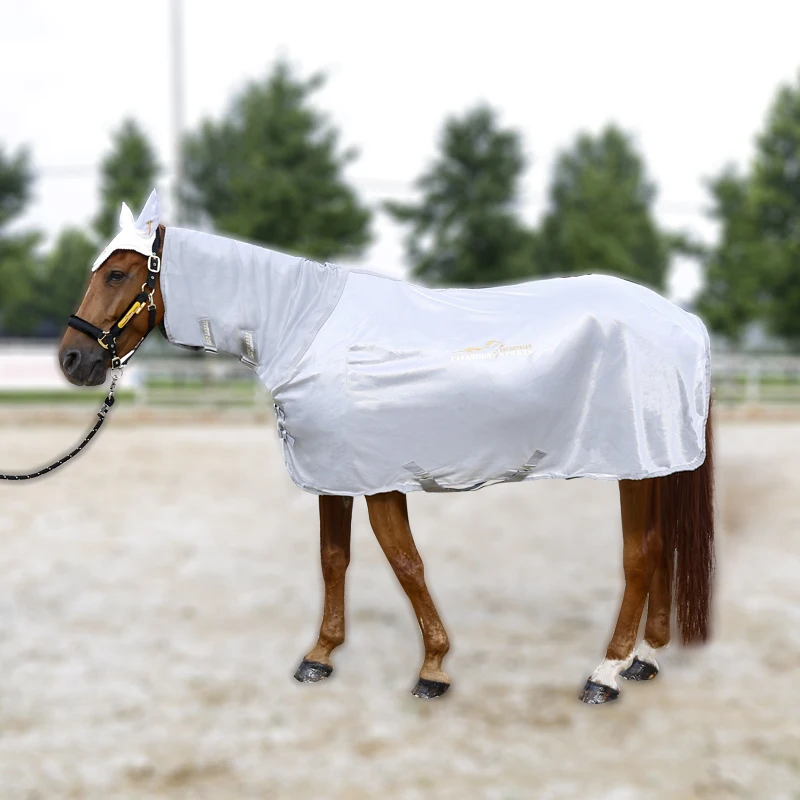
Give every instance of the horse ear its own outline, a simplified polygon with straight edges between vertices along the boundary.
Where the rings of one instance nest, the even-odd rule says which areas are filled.
[[[133,227],[134,223],[133,215],[131,210],[124,201],[122,204],[119,220],[119,224],[121,229]]]
[[[147,236],[153,235],[160,221],[160,202],[157,193],[153,190],[135,224],[135,228],[141,233]]]

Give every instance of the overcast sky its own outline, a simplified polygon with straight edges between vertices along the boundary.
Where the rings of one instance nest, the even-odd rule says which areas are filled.
[[[484,99],[500,110],[502,122],[522,131],[530,162],[524,183],[524,217],[534,222],[546,207],[545,195],[555,156],[581,130],[596,131],[612,120],[634,135],[659,190],[656,212],[663,225],[711,238],[715,229],[703,216],[709,200],[702,181],[730,161],[745,166],[752,155],[753,139],[779,84],[794,80],[800,66],[800,0],[628,2],[621,0],[594,2],[499,0],[459,3],[442,0],[299,2],[184,0],[185,125],[191,128],[204,116],[218,116],[244,81],[263,76],[276,56],[285,56],[304,73],[324,69],[330,78],[317,98],[343,132],[344,143],[357,146],[361,154],[348,175],[365,200],[408,195],[408,186],[433,157],[442,119]],[[109,145],[109,134],[127,114],[135,117],[152,137],[166,166],[172,162],[169,0],[24,0],[0,0],[0,141],[6,146],[29,144],[41,173],[29,222],[52,234],[65,224],[81,224],[95,214],[97,198],[96,166]],[[375,243],[362,263],[391,274],[404,274],[401,231],[380,216],[374,222]],[[683,263],[673,276],[673,297],[686,297],[698,286],[695,270]]]

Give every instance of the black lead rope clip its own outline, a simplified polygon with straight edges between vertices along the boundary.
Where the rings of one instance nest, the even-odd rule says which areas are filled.
[[[122,377],[122,365],[118,366],[120,367],[112,368],[117,370],[112,376],[112,381],[107,395],[97,415],[102,422],[116,401],[114,394],[117,382]]]

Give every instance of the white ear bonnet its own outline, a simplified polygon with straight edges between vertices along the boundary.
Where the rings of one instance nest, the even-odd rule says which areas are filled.
[[[159,222],[160,214],[160,205],[157,193],[153,189],[138,219],[134,221],[130,208],[123,202],[119,222],[121,230],[104,249],[95,261],[92,268],[93,272],[100,268],[109,256],[116,250],[130,250],[149,256],[152,252],[152,248]]]

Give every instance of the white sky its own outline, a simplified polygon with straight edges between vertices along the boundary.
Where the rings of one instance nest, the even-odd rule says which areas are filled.
[[[364,199],[372,201],[389,196],[408,196],[408,186],[435,154],[436,139],[445,116],[485,99],[500,111],[502,122],[520,129],[531,161],[524,183],[524,216],[532,223],[542,214],[554,157],[583,128],[594,132],[611,120],[633,133],[659,189],[657,215],[662,224],[713,239],[714,228],[703,216],[709,200],[702,182],[731,160],[745,166],[752,154],[752,143],[779,83],[792,81],[800,65],[800,1],[673,0],[669,3],[494,0],[481,3],[407,0],[392,3],[358,0],[283,2],[185,0],[185,125],[192,128],[203,116],[220,114],[237,88],[249,79],[263,76],[276,56],[285,56],[305,74],[322,68],[330,79],[317,98],[343,132],[343,142],[362,151],[348,175]],[[0,0],[0,142],[9,147],[28,142],[42,174],[28,222],[52,234],[65,224],[80,224],[94,215],[97,205],[96,166],[109,145],[109,133],[127,115],[135,116],[152,137],[167,167],[172,155],[168,0],[24,0]],[[402,232],[382,215],[374,222],[375,243],[364,260],[373,270],[403,274]],[[675,298],[691,295],[699,283],[691,264],[677,268],[672,287]]]

